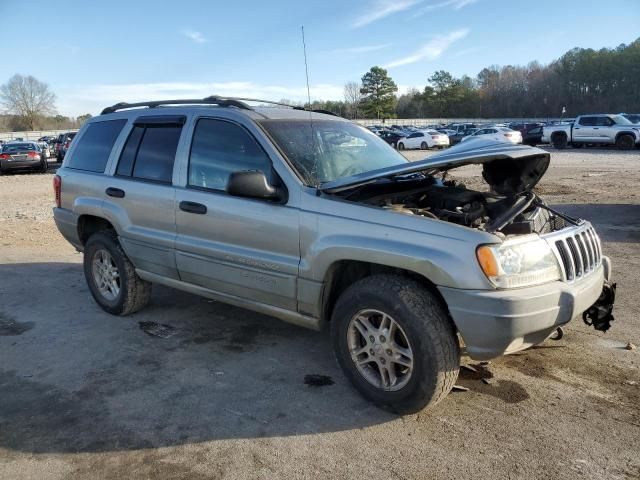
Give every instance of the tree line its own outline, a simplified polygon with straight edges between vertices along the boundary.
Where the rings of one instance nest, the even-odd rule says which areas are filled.
[[[490,66],[481,70],[475,78],[464,75],[458,79],[442,69],[429,76],[422,90],[414,88],[397,97],[397,86],[386,70],[376,66],[363,76],[360,83],[352,82],[345,85],[345,98],[343,102],[315,102],[312,106],[353,118],[479,118],[560,117],[565,110],[567,116],[599,112],[615,113],[622,112],[640,112],[640,38],[627,45],[623,44],[615,48],[598,50],[574,48],[546,66],[534,61],[525,66]],[[359,96],[354,94],[354,85],[359,85]]]

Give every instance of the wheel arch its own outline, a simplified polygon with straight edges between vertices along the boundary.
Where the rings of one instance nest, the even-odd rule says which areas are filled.
[[[329,322],[336,303],[341,294],[354,283],[364,278],[375,275],[384,274],[406,277],[416,281],[433,294],[437,298],[448,313],[447,303],[432,280],[420,273],[405,268],[395,267],[383,264],[358,260],[342,259],[334,262],[330,265],[325,274],[322,293],[320,299],[320,313],[322,322]],[[456,326],[451,319],[452,325]]]
[[[90,237],[95,233],[106,230],[115,230],[114,226],[107,220],[105,218],[89,214],[82,214],[78,219],[77,230],[78,228],[78,236],[83,246],[84,246]]]

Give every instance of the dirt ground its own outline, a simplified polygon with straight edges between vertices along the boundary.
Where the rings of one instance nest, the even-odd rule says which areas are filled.
[[[448,478],[605,479],[640,478],[640,349],[626,350],[627,341],[640,346],[638,283],[640,275],[640,151],[588,150],[553,151],[551,168],[537,189],[549,202],[567,213],[591,219],[603,239],[605,253],[612,257],[618,292],[613,328],[605,334],[596,332],[577,319],[568,326],[564,339],[482,365],[463,357],[464,365],[475,365],[475,371],[463,369],[458,384],[470,390],[452,393],[432,411],[401,417],[378,410],[363,400],[343,377],[332,355],[327,335],[315,333],[257,314],[157,286],[146,310],[125,319],[104,314],[90,298],[82,272],[81,257],[57,232],[51,216],[53,173],[0,176],[0,479],[151,478],[155,479],[336,478],[396,479]],[[479,182],[478,168],[468,167],[455,174],[473,186]],[[306,374],[330,376],[324,387],[304,384]],[[158,337],[143,330],[152,325],[147,321],[171,326]],[[410,159],[423,158],[426,152],[407,152]]]

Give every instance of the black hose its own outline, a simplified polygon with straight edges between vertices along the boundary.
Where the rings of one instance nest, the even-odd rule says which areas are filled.
[[[516,217],[528,208],[536,198],[532,192],[529,192],[524,195],[517,198],[513,206],[486,225],[485,230],[490,233],[496,232],[504,227]]]

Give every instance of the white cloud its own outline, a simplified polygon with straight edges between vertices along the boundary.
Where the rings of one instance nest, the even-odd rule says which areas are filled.
[[[263,85],[251,82],[236,81],[232,82],[201,83],[179,82],[123,84],[115,84],[72,86],[66,88],[58,89],[58,109],[62,114],[75,116],[86,113],[98,114],[104,107],[123,101],[132,103],[137,101],[188,98],[202,98],[212,95],[257,98],[276,101],[284,98],[297,102],[307,102],[307,91],[305,85],[292,86],[274,85]],[[343,85],[327,84],[315,84],[310,86],[312,99],[325,100],[343,100]]]
[[[183,30],[182,34],[193,41],[193,42],[201,44],[207,42],[207,40],[202,33],[197,31],[191,30]]]
[[[359,28],[367,25],[393,14],[406,10],[422,1],[423,0],[378,0],[366,8],[368,12],[355,19],[352,23],[352,28]]]
[[[359,54],[371,52],[381,50],[390,47],[392,44],[388,43],[387,44],[373,45],[353,47],[336,49],[331,51],[330,53],[335,54]]]
[[[460,29],[451,32],[445,35],[440,35],[435,37],[412,54],[393,61],[386,64],[383,68],[390,68],[415,63],[422,60],[434,60],[438,58],[455,42],[467,36],[469,29]]]
[[[429,4],[420,9],[415,16],[418,16],[432,10],[447,7],[453,7],[454,10],[459,10],[468,5],[475,4],[478,0],[445,0],[438,2]]]

